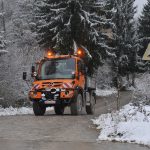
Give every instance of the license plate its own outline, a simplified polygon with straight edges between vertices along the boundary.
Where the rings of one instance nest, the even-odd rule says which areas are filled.
[[[50,101],[46,101],[43,103],[48,104],[56,104],[56,101],[52,101],[54,100]]]
[[[49,88],[44,89],[48,92],[50,92],[52,90]]]

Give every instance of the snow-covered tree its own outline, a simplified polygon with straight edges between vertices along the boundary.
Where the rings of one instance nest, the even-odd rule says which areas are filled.
[[[0,34],[0,50],[4,50],[6,46],[6,45],[3,34]]]
[[[139,32],[138,30],[140,40],[141,42],[142,47],[140,48],[139,53],[140,56],[144,56],[143,55],[148,45],[149,42],[150,44],[150,0],[147,0],[147,5],[146,3],[143,9],[142,14],[139,19]]]
[[[91,66],[91,72],[93,72],[93,68],[98,68],[101,60],[101,56],[104,50],[108,48],[106,40],[107,34],[105,34],[103,29],[107,26],[109,28],[111,24],[111,20],[106,18],[104,15],[99,15],[101,10],[103,9],[106,4],[104,1],[88,0],[89,1],[81,0],[44,0],[38,0],[36,3],[35,13],[37,13],[35,17],[37,22],[36,21],[37,26],[38,40],[40,45],[46,48],[50,47],[55,49],[59,52],[64,54],[69,53],[73,53],[73,41],[76,41],[77,45],[82,45],[87,48],[89,52],[92,56],[92,60],[89,65]]]
[[[132,72],[136,71],[134,70],[136,63],[136,40],[134,22],[134,16],[136,12],[136,8],[134,5],[135,0],[113,0],[115,1],[110,0],[111,3],[110,8],[115,10],[114,11],[113,21],[115,25],[113,32],[114,39],[112,44],[114,48],[111,50],[115,53],[116,57],[113,57],[113,69],[115,69],[115,72],[122,76],[126,76],[130,73],[128,72]]]
[[[33,21],[34,18],[33,11],[34,0],[17,0],[16,2],[15,11],[12,16],[12,27],[11,31],[10,36],[15,43],[18,43],[18,46],[22,47],[22,45],[26,45],[31,46],[35,41],[35,35],[32,31],[35,27]]]
[[[4,1],[2,0],[0,2],[0,17],[2,29],[0,28],[1,31],[3,29],[4,32],[6,32],[6,28],[5,15],[4,5]]]
[[[16,100],[25,100],[27,97],[27,89],[26,83],[23,82],[22,77],[22,72],[25,71],[30,72],[30,66],[39,58],[41,54],[37,45],[35,41],[34,34],[35,33],[30,31],[36,27],[34,27],[32,11],[33,11],[34,0],[5,0],[4,3],[5,9],[6,31],[6,36],[3,36],[3,29],[1,25],[0,26],[2,30],[2,34],[3,40],[6,44],[6,48],[4,48],[5,51],[6,49],[9,53],[0,57],[0,97],[3,97],[8,103],[9,104],[14,104]],[[7,39],[7,43],[6,41],[5,39]]]
[[[0,48],[1,54],[5,52],[4,51],[6,47],[6,38],[5,40],[6,30],[5,17],[4,2],[5,1],[1,0],[0,3],[0,26],[1,24],[0,31]]]

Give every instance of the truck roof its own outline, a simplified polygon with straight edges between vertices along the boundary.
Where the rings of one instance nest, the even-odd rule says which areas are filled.
[[[82,59],[80,57],[73,55],[55,55],[48,58],[46,57],[43,59],[54,59],[65,58],[69,58]]]
[[[44,60],[56,59],[60,59],[59,58],[61,59],[62,58],[66,59],[64,58],[73,58],[79,60],[83,60],[79,57],[74,55],[55,55],[51,56],[49,58],[47,57],[45,57],[36,63],[39,63]]]

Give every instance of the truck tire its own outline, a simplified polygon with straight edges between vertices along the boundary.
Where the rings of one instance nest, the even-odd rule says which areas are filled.
[[[82,101],[83,103],[82,99],[82,95],[81,94],[77,94],[74,99],[74,100],[71,104],[70,108],[71,110],[71,114],[74,115],[81,115],[82,113]]]
[[[33,111],[36,117],[37,116],[43,116],[45,114],[46,108],[44,105],[38,102],[34,102],[33,105]]]
[[[88,115],[93,115],[95,112],[95,106],[96,100],[94,95],[92,94],[90,98],[90,105],[86,106],[86,111]]]
[[[56,115],[63,115],[64,113],[64,108],[65,110],[64,106],[59,105],[55,105],[54,110]]]

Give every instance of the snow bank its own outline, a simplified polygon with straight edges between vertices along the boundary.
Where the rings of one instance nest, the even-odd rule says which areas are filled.
[[[119,111],[115,111],[111,113],[105,114],[104,114],[93,120],[92,120],[95,125],[97,125],[97,129],[101,130],[99,135],[98,140],[105,140],[112,141],[125,142],[141,144],[145,145],[150,146],[150,89],[150,74],[146,73],[142,75],[139,74],[135,80],[136,86],[137,87],[131,90],[134,90],[134,95],[133,99],[131,103],[125,106]],[[97,95],[104,96],[110,95],[116,93],[116,90],[112,89],[114,90],[97,90]]]
[[[4,108],[0,107],[0,116],[7,116],[22,115],[33,114],[33,109],[31,108],[26,107],[16,108],[11,107],[7,108]],[[47,111],[49,111],[53,110],[53,108],[47,108]]]
[[[100,129],[100,134],[98,138],[98,140],[107,140],[112,141],[127,142],[132,143],[143,144],[149,146],[150,146],[150,107],[149,105],[143,106],[141,103],[139,106],[135,106],[131,103],[122,108],[120,111],[117,111],[113,113],[105,114],[101,115],[101,116],[94,120],[92,120],[95,125],[97,125],[97,129]]]
[[[33,112],[32,108],[23,107],[19,108],[15,108],[11,107],[7,108],[3,109],[5,108],[0,107],[0,116],[7,116],[20,115],[29,114],[33,114]]]
[[[115,89],[107,89],[103,90],[101,89],[97,89],[96,91],[96,95],[99,96],[109,96],[113,94],[116,94],[117,92],[117,90]]]
[[[139,92],[145,95],[150,95],[150,89],[149,91],[150,87],[150,74],[148,73],[143,74],[145,75],[139,76],[140,77],[136,78],[136,82],[135,80],[136,83],[136,85],[138,92]]]

